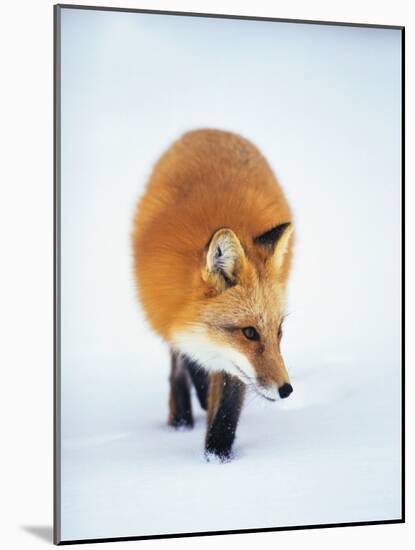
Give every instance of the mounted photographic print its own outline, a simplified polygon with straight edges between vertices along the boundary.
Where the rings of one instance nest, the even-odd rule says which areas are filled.
[[[401,27],[55,5],[55,540],[56,544],[395,522],[404,521],[402,301],[403,87],[404,31]]]

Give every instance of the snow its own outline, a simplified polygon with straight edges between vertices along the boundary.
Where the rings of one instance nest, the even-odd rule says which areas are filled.
[[[77,415],[69,420],[84,434],[65,438],[63,443],[62,492],[63,539],[97,538],[316,524],[394,519],[400,518],[400,412],[389,397],[400,392],[400,377],[390,378],[387,365],[364,366],[361,377],[350,377],[348,364],[309,365],[293,370],[294,393],[286,400],[271,404],[254,394],[248,394],[238,429],[233,460],[224,464],[214,461],[207,462],[203,453],[205,416],[193,394],[195,425],[194,430],[175,430],[167,426],[167,353],[162,364],[156,364],[146,356],[148,367],[137,376],[137,365],[117,364],[118,376],[107,379],[116,366],[104,363],[106,373],[90,387],[77,392]],[[84,424],[86,418],[95,418],[91,425]]]
[[[156,16],[63,9],[62,26],[62,346],[62,540],[396,519],[401,516],[401,413],[400,97],[400,35],[398,31],[321,26]],[[295,392],[287,400],[269,403],[255,394],[248,394],[237,432],[234,459],[226,464],[206,461],[203,452],[205,416],[194,398],[195,426],[192,431],[176,431],[166,426],[169,364],[168,350],[148,328],[137,304],[132,276],[130,238],[132,212],[154,162],[165,148],[185,130],[209,126],[238,131],[259,146],[278,175],[294,211],[296,246],[283,339],[283,354]]]

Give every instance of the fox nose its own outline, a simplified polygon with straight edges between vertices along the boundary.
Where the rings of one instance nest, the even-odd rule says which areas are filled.
[[[283,399],[288,397],[293,391],[291,384],[287,383],[286,383],[279,387],[278,392],[281,398]]]

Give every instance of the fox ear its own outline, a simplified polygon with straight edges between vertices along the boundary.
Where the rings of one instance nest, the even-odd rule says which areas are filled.
[[[273,252],[273,256],[278,269],[282,266],[285,255],[287,251],[290,238],[294,230],[292,223],[286,223],[280,224],[264,233],[254,239],[254,243],[270,249]]]
[[[233,231],[227,228],[223,228],[216,231],[211,238],[205,254],[205,265],[203,271],[203,279],[219,290],[223,290],[228,287],[236,284],[237,282],[245,261],[245,253],[239,240]]]

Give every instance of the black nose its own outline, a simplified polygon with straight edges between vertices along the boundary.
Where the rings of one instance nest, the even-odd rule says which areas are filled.
[[[279,394],[282,399],[287,398],[293,391],[293,389],[291,385],[287,383],[284,383],[278,390]]]

